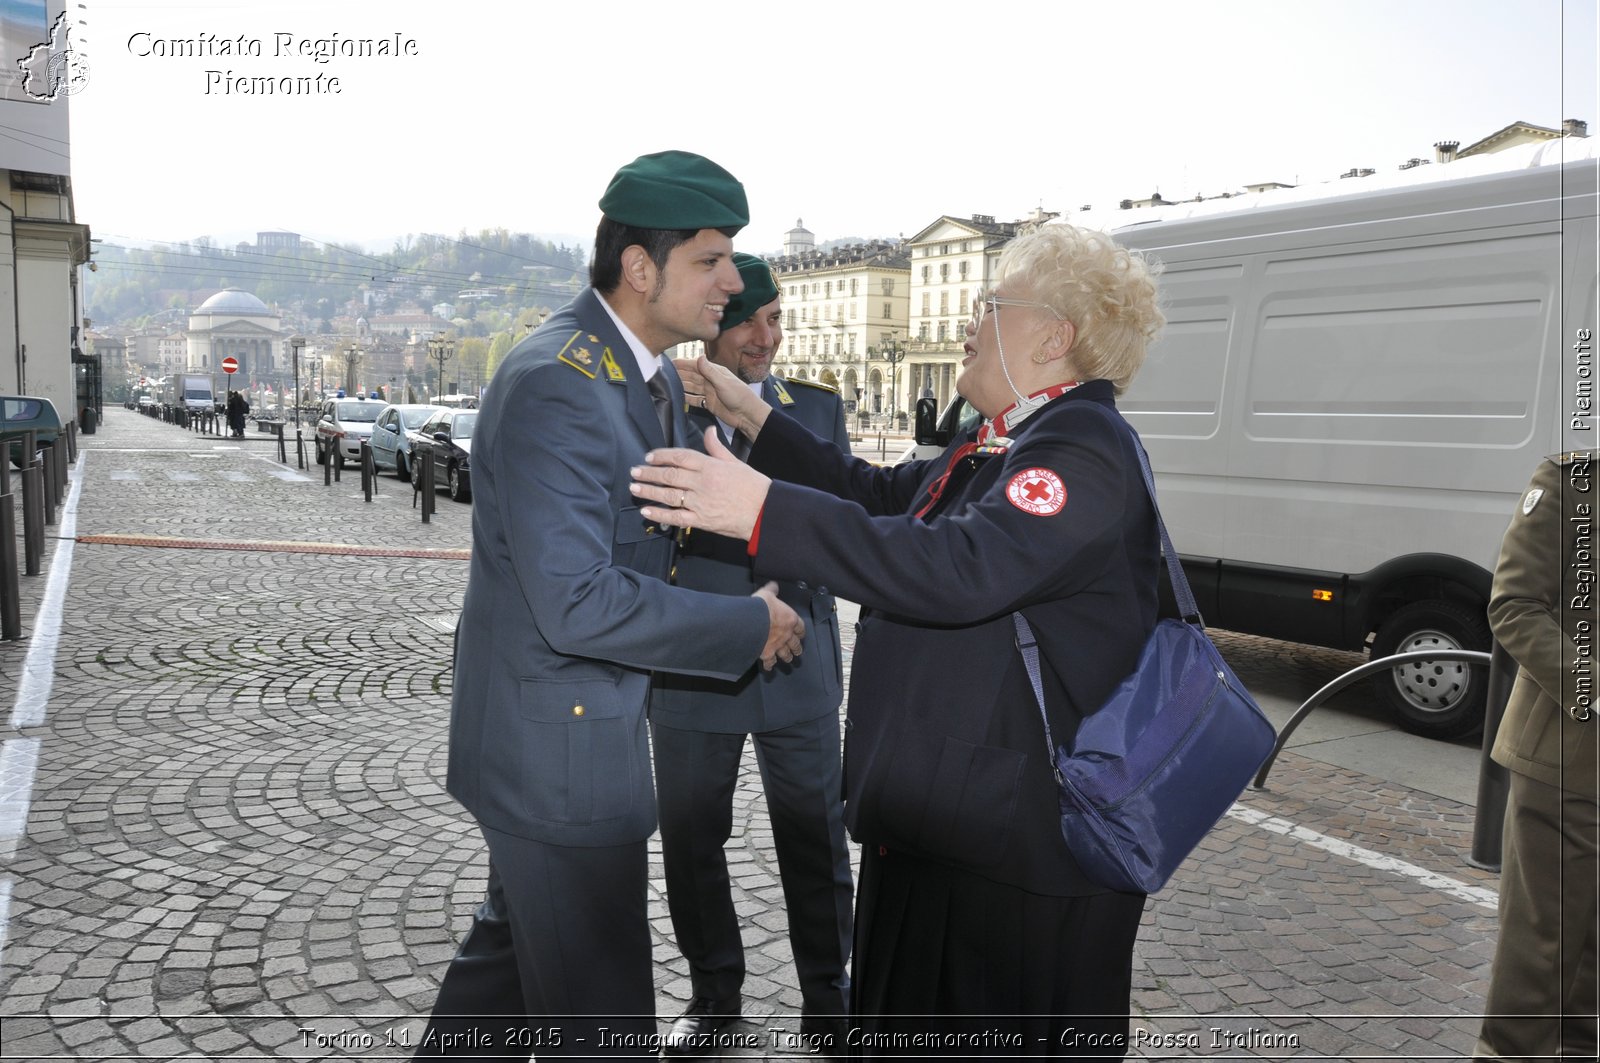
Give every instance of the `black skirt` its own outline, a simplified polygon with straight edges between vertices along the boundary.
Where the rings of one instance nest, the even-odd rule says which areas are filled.
[[[851,1058],[896,1055],[983,1058],[1029,1057],[1122,1060],[1127,1048],[1132,954],[1146,896],[1119,892],[1062,898],[1035,894],[945,864],[864,845],[859,876],[853,956]]]

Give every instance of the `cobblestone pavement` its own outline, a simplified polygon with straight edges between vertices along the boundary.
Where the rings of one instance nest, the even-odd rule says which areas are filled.
[[[395,1044],[416,1037],[484,882],[483,847],[471,821],[443,791],[451,629],[464,584],[471,509],[440,496],[432,523],[420,523],[410,487],[385,476],[369,504],[350,470],[336,486],[277,463],[266,435],[235,441],[200,436],[115,408],[81,446],[74,539],[53,528],[43,576],[24,579],[25,642],[0,644],[0,672],[14,693],[49,627],[45,585],[54,559],[70,550],[53,664],[48,699],[35,710],[20,697],[0,755],[0,1055],[7,1059],[308,1059],[404,1057]],[[1470,1053],[1494,942],[1493,876],[1466,866],[1471,808],[1290,753],[1280,759],[1268,791],[1247,794],[1163,893],[1149,901],[1135,961],[1133,1058],[1453,1058]],[[741,1032],[760,1045],[729,1054],[781,1058],[800,1009],[772,843],[752,757],[745,758],[731,859],[750,968]],[[1305,694],[1352,665],[1355,657],[1222,634],[1218,639],[1245,680]],[[655,851],[650,895],[660,1015],[669,1022],[690,996],[686,965],[674,950]]]

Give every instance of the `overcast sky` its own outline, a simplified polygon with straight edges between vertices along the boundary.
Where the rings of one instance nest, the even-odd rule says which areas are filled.
[[[648,2],[329,0],[307,3],[254,0],[69,0],[90,79],[71,99],[72,170],[78,218],[108,242],[217,238],[228,243],[272,228],[383,251],[405,234],[493,228],[566,236],[587,245],[598,217],[596,202],[615,169],[639,154],[675,147],[709,155],[746,183],[753,219],[736,244],[750,251],[775,250],[799,217],[818,239],[911,235],[942,214],[990,214],[1001,220],[1132,197],[1212,195],[1258,181],[1319,182],[1356,166],[1388,170],[1450,138],[1467,145],[1516,120],[1548,126],[1579,117],[1598,135],[1596,0],[1055,0],[873,0],[747,5]],[[380,38],[415,42],[413,55],[316,59],[294,53],[302,40]],[[232,78],[337,77],[339,92],[265,96],[223,91]],[[259,41],[261,55],[217,55],[217,41]],[[212,55],[158,54],[202,45],[210,34]]]

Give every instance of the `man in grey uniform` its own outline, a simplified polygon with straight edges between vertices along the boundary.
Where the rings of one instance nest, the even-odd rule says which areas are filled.
[[[646,917],[647,845],[656,817],[645,717],[652,669],[728,678],[798,657],[804,625],[771,585],[734,597],[670,586],[673,534],[642,518],[629,490],[629,471],[649,450],[687,440],[682,384],[659,352],[682,341],[715,338],[728,300],[742,288],[732,257],[731,236],[748,221],[744,188],[722,168],[696,154],[666,152],[642,157],[619,170],[602,200],[589,288],[506,355],[484,397],[473,440],[473,550],[456,646],[447,789],[476,818],[489,847],[488,895],[447,974],[419,1058],[526,1057],[531,1052],[650,1059],[656,1056],[650,929]]]

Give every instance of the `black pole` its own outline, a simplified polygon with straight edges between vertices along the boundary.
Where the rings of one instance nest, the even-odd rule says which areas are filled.
[[[7,474],[6,491],[0,494],[0,640],[13,641],[20,639],[22,632],[20,617],[20,577],[16,552],[15,529],[15,497],[9,489],[9,474]]]
[[[1509,789],[1509,770],[1492,760],[1491,751],[1520,666],[1497,641],[1492,644],[1487,691],[1487,698],[1471,849],[1467,862],[1476,867],[1496,871],[1501,868],[1504,821]]]

